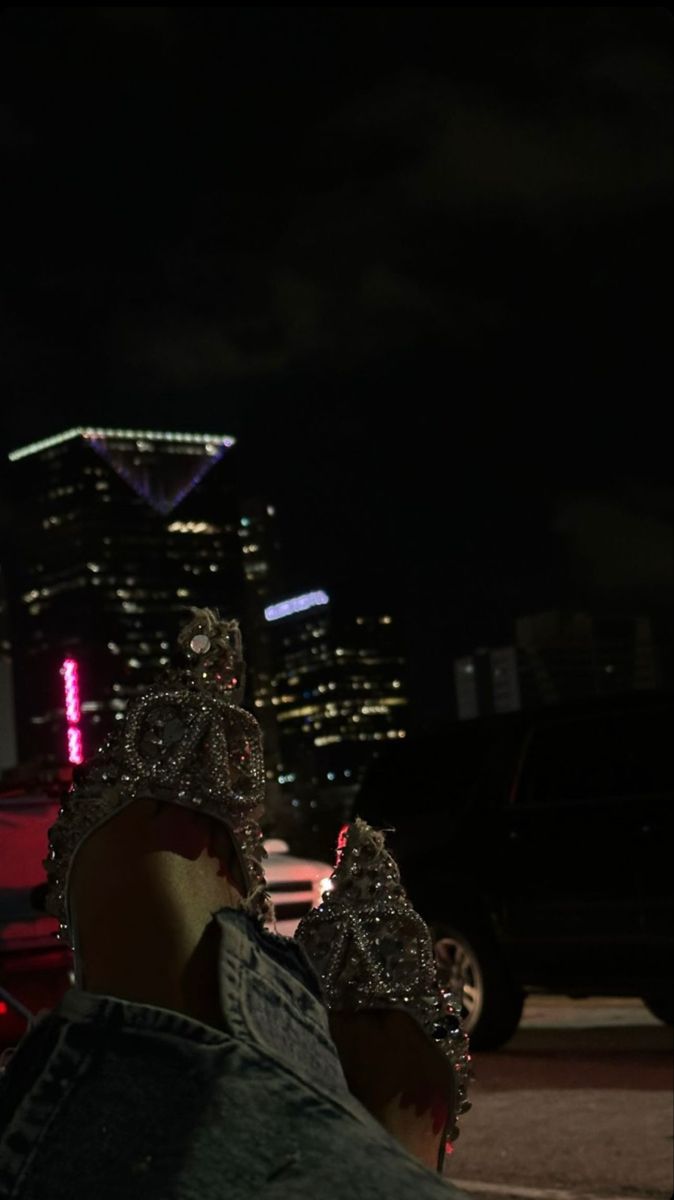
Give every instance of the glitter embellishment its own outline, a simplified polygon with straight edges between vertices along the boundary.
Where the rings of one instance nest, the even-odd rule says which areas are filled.
[[[447,1060],[455,1078],[454,1117],[447,1135],[453,1143],[458,1136],[457,1119],[471,1108],[466,1096],[471,1075],[469,1040],[461,1026],[461,999],[440,987],[432,941],[427,925],[413,908],[401,882],[398,866],[385,845],[385,836],[358,819],[339,835],[337,864],[331,878],[333,889],[323,894],[322,903],[300,920],[295,936],[307,954],[320,979],[328,1011],[353,1012],[389,1008],[408,1012]]]
[[[47,910],[60,920],[60,938],[73,945],[67,899],[68,874],[76,851],[91,832],[135,799],[152,799],[194,808],[223,822],[231,832],[245,878],[247,893],[243,904],[252,915],[264,920],[272,912],[262,864],[266,855],[259,820],[263,812],[265,775],[260,727],[252,715],[236,705],[243,692],[244,668],[240,631],[236,621],[221,621],[213,610],[193,610],[193,617],[180,632],[178,643],[188,666],[167,671],[160,681],[129,704],[121,730],[109,736],[93,759],[74,770],[73,784],[49,833],[48,853],[44,863],[48,879]]]

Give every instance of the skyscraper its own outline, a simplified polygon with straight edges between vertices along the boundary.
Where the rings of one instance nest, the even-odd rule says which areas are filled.
[[[21,759],[49,758],[57,761],[89,753],[121,714],[131,696],[169,662],[178,626],[191,606],[217,606],[225,616],[239,614],[246,607],[240,517],[223,459],[235,441],[230,436],[77,428],[22,448],[12,453],[17,519],[7,570],[19,748]]]
[[[272,703],[273,682],[275,673],[274,645],[269,624],[265,619],[265,610],[281,586],[282,576],[280,545],[276,529],[275,508],[258,497],[242,500],[238,531],[243,559],[244,591],[244,606],[241,615],[246,635],[248,673],[247,690],[253,701],[254,712],[262,730],[267,778],[266,805],[268,824],[274,828],[282,801],[278,783],[280,752],[276,715]]]
[[[405,668],[392,616],[345,618],[335,613],[326,593],[319,590],[270,605],[265,614],[272,631],[277,672],[274,678],[272,700],[278,725],[280,765],[279,781],[291,805],[310,807],[309,824],[344,806],[343,817],[369,763],[382,743],[406,736]]]

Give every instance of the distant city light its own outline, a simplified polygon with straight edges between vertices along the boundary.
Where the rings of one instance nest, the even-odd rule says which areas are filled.
[[[269,623],[312,608],[329,604],[329,597],[324,591],[318,590],[286,600],[265,608],[264,612],[265,618]]]
[[[219,532],[217,527],[209,522],[201,521],[197,522],[193,521],[174,521],[167,527],[168,532],[179,533],[211,534]]]
[[[79,724],[81,717],[81,711],[78,662],[72,658],[66,658],[62,664],[61,671],[64,683],[65,712],[67,723],[67,744],[68,760],[71,764],[78,765],[82,763],[84,759],[82,734]]]

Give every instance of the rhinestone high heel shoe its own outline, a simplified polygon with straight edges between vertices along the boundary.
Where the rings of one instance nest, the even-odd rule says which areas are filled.
[[[60,936],[77,952],[75,931],[70,909],[69,886],[73,863],[86,838],[137,799],[168,803],[215,818],[229,829],[244,885],[243,905],[251,915],[265,919],[271,910],[262,864],[265,854],[259,820],[263,807],[265,780],[260,728],[254,718],[237,704],[243,693],[244,664],[238,623],[221,620],[215,611],[194,609],[192,619],[181,630],[178,641],[185,665],[166,672],[161,679],[129,704],[121,730],[111,735],[91,761],[76,770],[72,787],[64,799],[56,822],[49,831],[49,849],[45,864],[48,881],[46,909],[60,921]]]
[[[351,1013],[398,1010],[412,1018],[451,1068],[455,1084],[446,1136],[452,1144],[458,1135],[458,1118],[470,1109],[467,1092],[471,1071],[468,1037],[461,1028],[459,998],[443,990],[439,983],[429,928],[413,908],[402,885],[398,866],[386,847],[384,836],[359,819],[341,832],[336,866],[331,878],[332,890],[324,893],[321,904],[302,919],[295,935],[316,970],[323,989],[324,1001],[330,1013]]]

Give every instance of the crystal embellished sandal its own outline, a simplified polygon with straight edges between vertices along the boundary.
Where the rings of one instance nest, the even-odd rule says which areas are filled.
[[[78,851],[89,836],[136,799],[166,802],[216,818],[229,829],[245,886],[244,908],[253,916],[265,919],[271,911],[262,864],[265,854],[259,820],[263,808],[265,781],[260,728],[254,718],[238,705],[242,695],[244,666],[239,627],[235,621],[222,621],[215,611],[194,609],[192,618],[181,631],[177,641],[186,665],[166,672],[161,680],[129,703],[121,730],[111,734],[93,759],[75,771],[73,784],[49,833],[49,850],[45,864],[48,880],[46,909],[60,921],[60,936],[77,951],[69,901],[70,873]]]
[[[472,1073],[468,1038],[460,1026],[461,1000],[440,987],[430,933],[424,921],[413,908],[402,885],[397,864],[385,846],[385,836],[358,819],[340,833],[337,864],[331,878],[332,890],[324,893],[321,904],[302,919],[295,934],[321,980],[325,1004],[330,1013],[351,1013],[396,1010],[409,1014],[452,1069],[455,1086],[446,1138],[453,1143],[458,1135],[458,1118],[470,1109],[466,1091]]]

